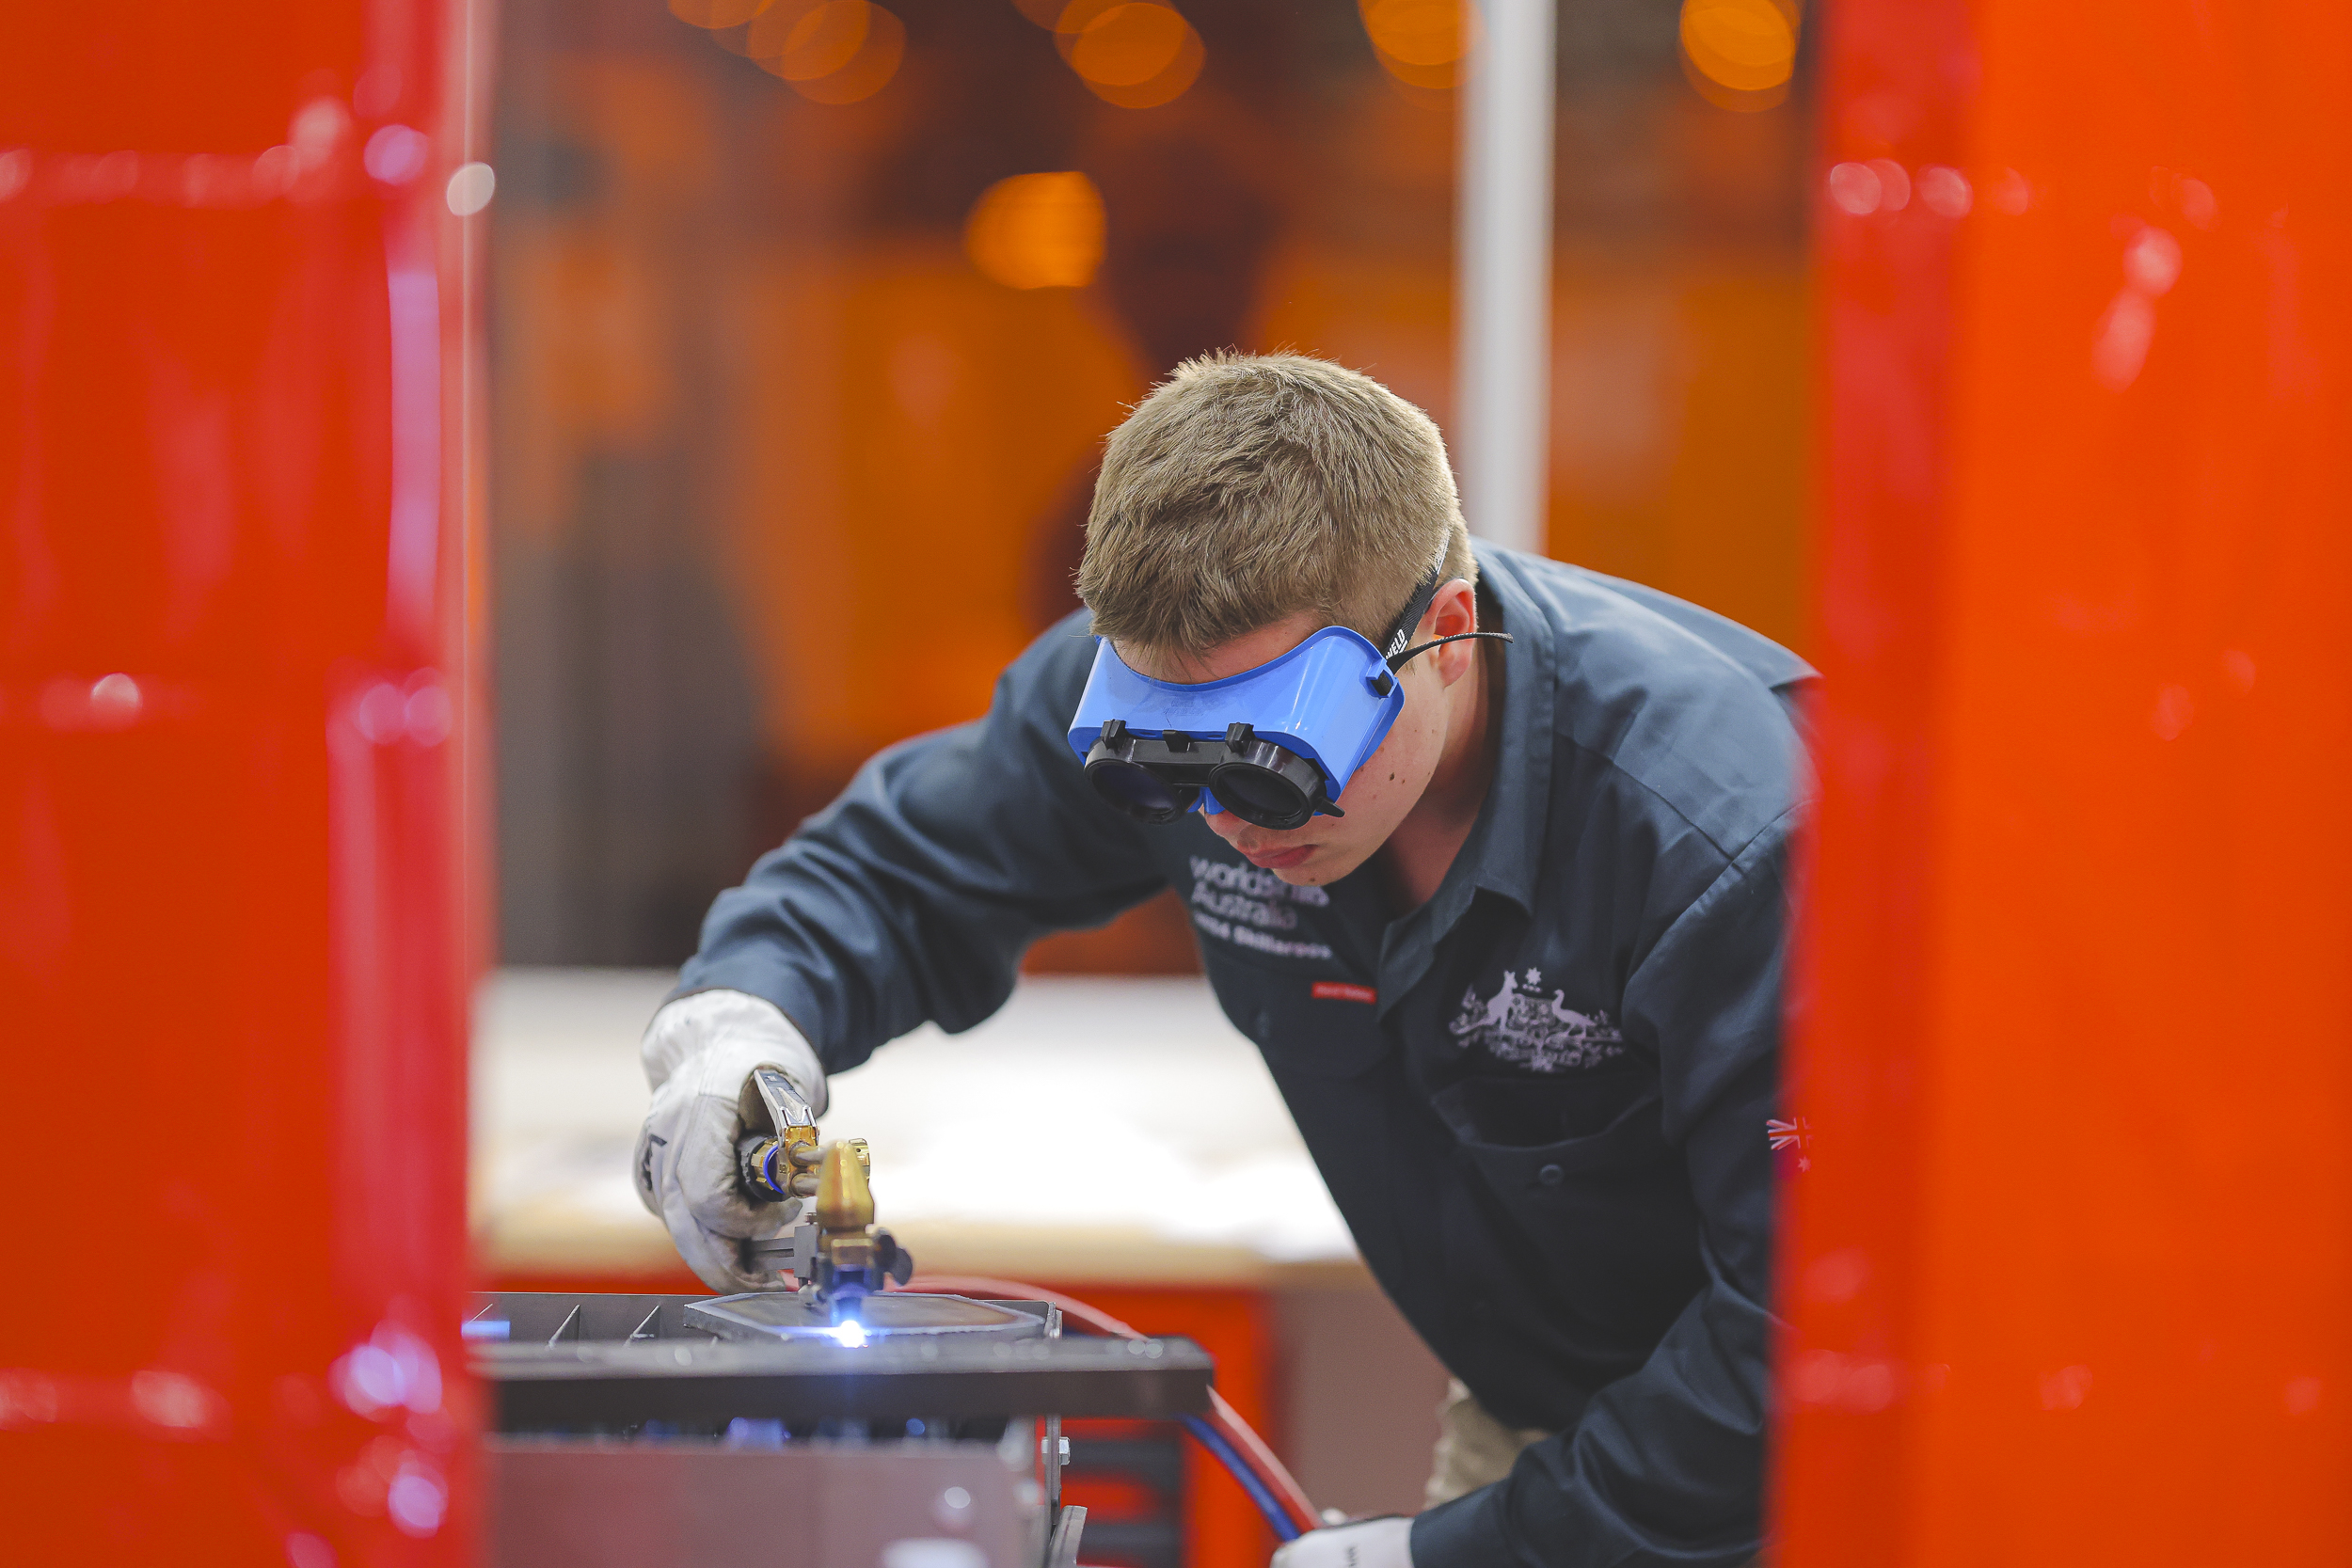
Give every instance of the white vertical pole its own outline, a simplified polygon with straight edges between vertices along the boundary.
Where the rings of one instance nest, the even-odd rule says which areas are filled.
[[[1456,259],[1457,373],[1454,447],[1467,518],[1472,532],[1509,547],[1539,551],[1544,547],[1548,483],[1555,0],[1479,0],[1484,24],[1463,96]]]

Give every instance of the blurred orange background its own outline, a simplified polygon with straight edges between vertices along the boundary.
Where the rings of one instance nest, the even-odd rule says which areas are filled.
[[[501,24],[491,325],[495,396],[492,531],[502,956],[509,962],[672,963],[691,952],[702,909],[883,744],[980,713],[997,671],[1066,608],[1099,442],[1153,381],[1183,357],[1222,347],[1299,349],[1368,371],[1446,422],[1451,414],[1455,106],[1464,13],[1453,0],[1157,6],[1013,0],[774,1],[514,0]],[[1724,14],[1613,3],[1563,13],[1557,158],[1549,553],[1677,592],[1789,642],[1797,641],[1804,302],[1798,188],[1806,121],[1786,87],[1794,35],[1767,0],[1711,0]],[[1194,965],[1181,914],[1164,899],[1101,931],[1049,939],[1030,958],[1040,969],[1169,972]],[[1693,70],[1713,37],[1776,59],[1781,87],[1741,94]]]

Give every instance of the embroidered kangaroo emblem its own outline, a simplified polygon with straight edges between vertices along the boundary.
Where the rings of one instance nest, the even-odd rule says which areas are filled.
[[[1507,972],[1492,997],[1480,998],[1475,986],[1466,990],[1460,1012],[1448,1028],[1462,1047],[1482,1046],[1502,1060],[1549,1072],[1592,1068],[1624,1053],[1623,1034],[1603,1009],[1583,1013],[1565,1005],[1565,990],[1540,991],[1541,971],[1531,968],[1522,975]]]

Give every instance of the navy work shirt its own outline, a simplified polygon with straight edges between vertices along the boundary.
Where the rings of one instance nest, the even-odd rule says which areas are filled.
[[[1371,1271],[1439,1358],[1504,1424],[1558,1432],[1525,1451],[1506,1480],[1419,1516],[1411,1537],[1416,1568],[1738,1563],[1758,1548],[1772,1200],[1768,1119],[1776,1114],[1789,839],[1806,785],[1792,705],[1813,672],[1789,653],[1730,622],[1651,591],[1545,559],[1481,546],[1481,599],[1507,633],[1498,765],[1478,821],[1431,900],[1394,921],[1369,868],[1321,888],[1293,887],[1240,858],[1194,815],[1166,828],[1136,824],[1094,796],[1065,735],[1095,652],[1081,614],[1048,631],[1005,673],[984,719],[893,747],[712,908],[683,987],[740,989],[779,1005],[836,1071],[924,1022],[968,1029],[1006,1002],[1024,949],[1048,930],[1097,925],[1171,884],[1187,898],[1208,977],[1228,1017],[1258,1045]]]

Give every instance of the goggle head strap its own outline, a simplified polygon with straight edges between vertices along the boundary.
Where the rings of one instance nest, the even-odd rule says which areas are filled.
[[[1409,637],[1430,607],[1438,591],[1447,579],[1442,571],[1451,541],[1449,537],[1440,543],[1438,556],[1383,641],[1380,651],[1391,673],[1422,653],[1452,641],[1480,638],[1510,642],[1510,634],[1488,631],[1474,631],[1439,638],[1416,645],[1408,645]],[[1386,684],[1378,688],[1386,696]]]
[[[1380,651],[1391,669],[1396,667],[1406,650],[1410,635],[1429,608],[1443,580],[1443,565],[1450,539],[1441,542],[1438,553],[1380,642]]]

